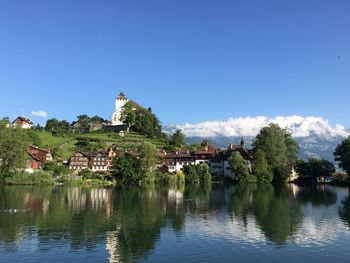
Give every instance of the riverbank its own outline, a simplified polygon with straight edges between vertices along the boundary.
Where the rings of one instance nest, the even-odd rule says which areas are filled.
[[[104,187],[113,186],[113,182],[107,180],[92,178],[94,179],[88,179],[73,175],[57,176],[56,178],[51,172],[47,171],[38,171],[33,173],[29,173],[24,171],[19,171],[12,173],[8,174],[0,180],[0,184],[9,185],[21,185],[44,186],[56,185],[75,186],[83,186]]]

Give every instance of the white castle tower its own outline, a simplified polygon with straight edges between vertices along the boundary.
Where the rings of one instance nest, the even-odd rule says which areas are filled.
[[[123,111],[123,107],[129,100],[129,98],[128,100],[123,92],[120,92],[120,93],[115,100],[115,111],[112,115],[112,125],[122,125],[123,123],[120,119],[122,111]]]

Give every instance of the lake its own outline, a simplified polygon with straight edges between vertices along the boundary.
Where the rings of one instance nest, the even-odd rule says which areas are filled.
[[[241,186],[194,185],[190,186],[170,188],[158,187],[119,189],[111,189],[71,187],[50,187],[46,188],[19,186],[0,186],[0,262],[258,262],[346,262],[350,257],[350,203],[349,188],[341,188],[329,186],[303,187],[292,185],[259,187],[255,185]]]

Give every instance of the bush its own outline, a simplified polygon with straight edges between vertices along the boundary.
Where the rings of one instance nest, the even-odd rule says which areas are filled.
[[[161,184],[168,184],[166,185],[175,184],[176,182],[176,175],[170,173],[166,173],[156,172],[155,178],[155,182]]]
[[[57,162],[53,161],[45,164],[43,168],[44,171],[48,171],[52,172],[53,176],[59,176],[68,175],[69,173],[70,172],[68,167],[63,165],[59,165]]]
[[[30,173],[22,171],[18,171],[10,175],[9,177],[5,178],[5,182],[6,184],[15,185],[52,185],[54,184],[54,180],[51,173],[49,172],[40,171],[32,173]]]
[[[178,183],[184,183],[185,181],[185,175],[182,171],[178,171],[176,174],[176,179]]]

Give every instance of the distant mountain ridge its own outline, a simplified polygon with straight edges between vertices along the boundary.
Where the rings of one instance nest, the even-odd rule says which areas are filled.
[[[333,153],[337,145],[348,136],[350,135],[350,129],[346,129],[343,125],[338,124],[331,126],[328,121],[320,117],[313,117],[291,116],[270,118],[262,116],[257,117],[231,118],[221,121],[209,121],[196,124],[169,125],[164,127],[165,132],[172,133],[176,129],[182,129],[187,138],[187,142],[190,144],[202,141],[204,139],[208,140],[219,148],[226,148],[229,143],[239,143],[243,136],[249,148],[251,145],[252,141],[261,128],[266,126],[270,123],[277,123],[283,128],[287,128],[298,143],[300,147],[300,158],[307,159],[310,157],[323,158],[332,161],[334,160]]]

